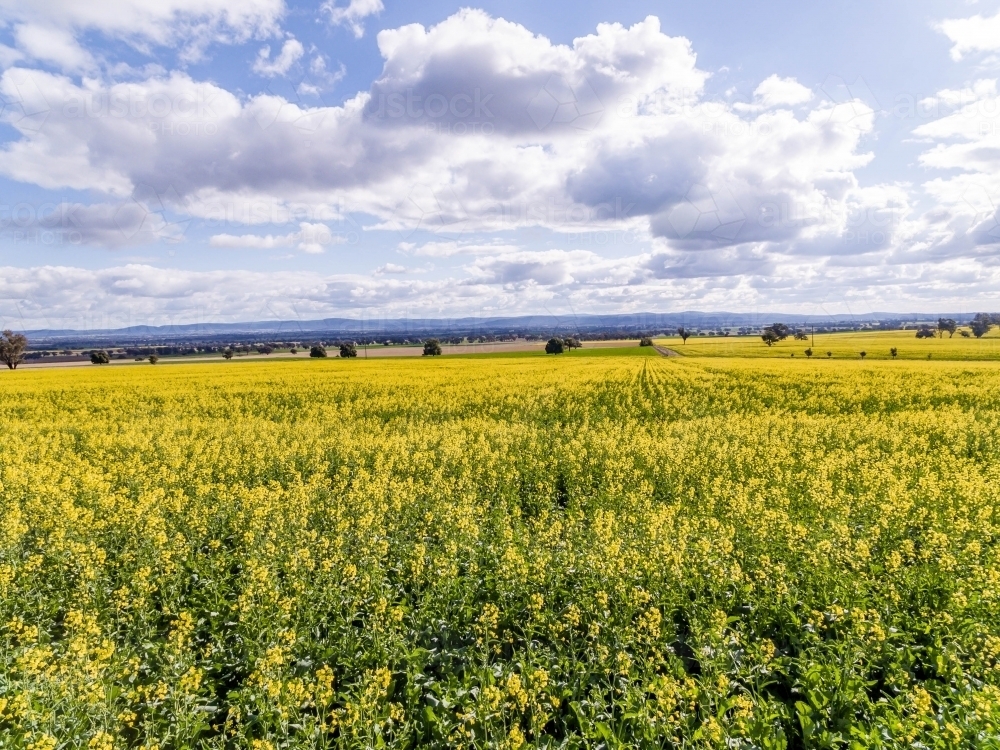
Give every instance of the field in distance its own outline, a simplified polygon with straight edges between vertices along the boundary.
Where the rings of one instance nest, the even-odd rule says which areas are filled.
[[[866,359],[892,359],[891,350],[897,348],[897,359],[924,359],[969,360],[1000,360],[1000,329],[994,329],[980,339],[962,337],[958,332],[950,338],[946,332],[943,338],[917,339],[914,330],[896,331],[864,331],[815,334],[807,340],[796,340],[791,336],[768,347],[759,336],[692,336],[685,342],[679,337],[658,338],[655,343],[672,349],[681,355],[705,357],[806,357],[806,349],[812,349],[812,359],[827,359],[829,351],[833,358],[860,358],[860,352],[866,352]]]
[[[356,360],[289,360],[137,367],[17,370],[0,376],[0,747],[24,749],[226,748],[258,750],[310,748],[955,747],[987,746],[1000,727],[1000,373],[994,362],[819,363],[796,359],[664,358],[638,347],[584,355]],[[691,339],[687,349],[718,344]]]

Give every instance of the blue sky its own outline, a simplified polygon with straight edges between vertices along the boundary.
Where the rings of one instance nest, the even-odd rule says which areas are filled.
[[[702,310],[836,312],[994,309],[1000,280],[1000,98],[1000,3],[923,2],[770,3],[704,2],[485,3],[464,7],[444,2],[228,0],[112,0],[102,3],[0,1],[0,319],[17,327],[70,327],[279,318]]]

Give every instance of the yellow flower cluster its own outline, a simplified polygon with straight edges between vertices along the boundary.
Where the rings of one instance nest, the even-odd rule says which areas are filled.
[[[963,747],[1000,736],[1000,371],[988,363],[864,362],[706,359],[608,355],[598,357],[276,362],[9,373],[0,385],[0,749],[488,747]]]

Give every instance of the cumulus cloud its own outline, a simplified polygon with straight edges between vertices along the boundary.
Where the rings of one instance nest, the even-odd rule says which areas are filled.
[[[257,57],[253,65],[253,71],[263,76],[270,77],[285,75],[302,57],[305,51],[303,45],[297,40],[292,38],[285,41],[280,52],[272,59],[270,55],[271,51],[269,44],[259,50]]]
[[[376,268],[373,275],[392,274],[401,274],[406,273],[408,269],[406,267],[392,263],[386,263]]]
[[[813,98],[813,92],[807,87],[802,85],[795,78],[782,78],[776,75],[771,75],[757,86],[754,92],[755,101],[766,107],[771,107],[802,104],[809,101]]]
[[[447,258],[466,255],[472,256],[485,255],[495,255],[500,253],[515,252],[521,248],[507,243],[495,241],[489,242],[432,241],[420,244],[405,242],[399,243],[399,250],[404,253],[420,257]]]
[[[371,15],[376,15],[384,9],[383,3],[379,0],[349,0],[347,6],[338,5],[336,0],[329,0],[320,7],[329,15],[330,21],[333,25],[343,25],[349,27],[356,38],[361,38],[364,33],[363,20]]]
[[[209,241],[210,247],[230,249],[271,249],[296,245],[300,251],[311,254],[324,253],[327,246],[347,243],[345,234],[331,230],[326,224],[318,223],[300,222],[299,231],[281,235],[264,235],[246,234],[242,235],[220,234],[213,235]]]
[[[950,53],[953,60],[958,61],[970,53],[1000,51],[1000,12],[991,17],[984,17],[978,14],[971,17],[944,20],[937,25],[937,29],[948,37],[953,44]]]
[[[371,89],[336,107],[313,107],[269,93],[242,101],[221,87],[176,73],[126,85],[77,84],[61,76],[34,71],[33,82],[52,104],[44,128],[6,146],[1,170],[10,177],[43,184],[124,194],[140,183],[176,191],[183,209],[198,216],[212,200],[259,198],[272,201],[345,202],[382,220],[381,227],[458,233],[542,226],[569,234],[612,225],[669,238],[691,247],[755,241],[786,241],[801,234],[799,226],[745,221],[738,229],[718,210],[702,211],[691,191],[705,191],[732,206],[729,214],[755,217],[765,205],[840,203],[857,186],[852,172],[872,158],[860,149],[861,137],[872,129],[872,111],[863,107],[849,124],[835,116],[835,105],[825,101],[800,116],[781,108],[748,116],[701,100],[706,73],[698,69],[689,40],[666,36],[653,16],[631,27],[601,23],[596,33],[559,46],[519,25],[466,9],[430,29],[417,25],[381,32],[377,40],[386,64]],[[786,102],[805,96],[792,81],[775,79],[764,88]],[[0,81],[0,92],[14,92],[9,70]],[[687,219],[693,208],[710,217]]]
[[[85,32],[96,32],[128,42],[138,49],[147,50],[151,45],[182,46],[188,59],[197,58],[208,43],[244,41],[256,35],[274,34],[285,9],[283,0],[246,0],[236,3],[224,0],[107,0],[97,3],[68,0],[38,0],[28,3],[17,0],[0,0],[0,12],[5,20],[16,24],[15,36],[23,52],[37,59],[57,64],[67,70],[78,70],[87,56],[76,40]],[[63,39],[68,44],[62,51],[53,45],[53,40]]]
[[[952,175],[922,188],[941,200],[940,211],[915,218],[912,185],[863,185],[855,174],[873,160],[865,139],[874,131],[876,107],[863,84],[831,79],[814,93],[794,79],[771,76],[759,83],[751,106],[728,105],[705,98],[706,79],[688,39],[666,35],[653,16],[631,26],[604,24],[569,44],[556,44],[520,25],[467,8],[431,27],[414,24],[382,31],[377,38],[384,69],[371,86],[338,106],[311,106],[291,91],[244,97],[184,73],[152,71],[126,85],[15,67],[0,75],[0,93],[8,103],[1,117],[18,135],[0,150],[0,175],[50,189],[75,189],[103,196],[100,205],[119,206],[143,190],[159,195],[163,210],[147,211],[138,227],[178,224],[176,217],[211,220],[239,215],[242,230],[215,233],[208,244],[219,249],[295,248],[308,254],[348,240],[330,225],[350,214],[372,217],[365,229],[408,256],[430,258],[456,275],[444,280],[398,278],[381,257],[376,276],[350,282],[350,304],[419,304],[449,309],[487,304],[539,305],[560,297],[588,306],[660,306],[666,300],[710,300],[815,299],[823,287],[842,290],[855,277],[860,290],[941,289],[923,271],[946,257],[982,263],[990,231],[985,213],[974,230],[958,229],[968,185]],[[995,142],[977,130],[987,124],[958,113],[926,124],[916,135],[930,142],[920,160],[929,169],[960,169],[994,196]],[[303,46],[288,38],[280,53],[259,56],[260,72],[277,77],[304,59]],[[941,102],[967,98],[983,107],[996,97],[995,84],[978,82],[967,92],[940,92]],[[161,230],[136,230],[125,243],[104,232],[96,209],[87,243],[118,247]],[[627,237],[629,256],[601,248],[608,237]],[[357,20],[380,9],[357,3]],[[309,61],[314,72],[327,70],[322,56]],[[994,277],[979,267],[972,286]],[[292,222],[292,231],[267,226]]]
[[[91,54],[80,46],[72,34],[66,29],[34,24],[20,24],[15,29],[15,41],[22,55],[31,59],[53,64],[66,71],[77,72],[92,71],[95,67],[95,61]]]
[[[963,90],[944,90],[932,98],[931,104],[950,110],[938,118],[916,128],[914,133],[928,144],[919,157],[920,163],[930,170],[944,170],[944,175],[930,178],[922,187],[935,207],[919,218],[919,231],[910,247],[899,251],[937,261],[965,257],[996,265],[1000,260],[1000,146],[997,141],[1000,130],[1000,97],[995,79],[978,80]]]

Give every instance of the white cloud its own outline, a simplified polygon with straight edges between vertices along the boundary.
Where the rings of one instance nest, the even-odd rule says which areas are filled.
[[[688,39],[666,36],[653,16],[629,27],[608,23],[569,44],[557,44],[519,25],[467,8],[430,28],[415,24],[378,33],[384,68],[370,89],[333,108],[269,93],[242,99],[218,85],[175,72],[115,85],[17,68],[0,75],[0,94],[17,105],[4,110],[3,119],[20,134],[0,151],[0,174],[47,188],[90,191],[111,207],[128,201],[142,185],[163,197],[158,222],[175,215],[238,225],[210,238],[216,248],[293,248],[309,254],[341,243],[354,253],[348,214],[375,217],[365,231],[397,230],[390,241],[408,256],[448,260],[456,277],[435,281],[396,278],[384,263],[377,284],[370,274],[335,287],[344,300],[315,302],[327,312],[341,305],[383,304],[449,310],[485,305],[537,305],[562,298],[587,306],[630,309],[676,299],[737,306],[771,298],[811,301],[850,289],[914,295],[942,291],[942,282],[927,270],[946,256],[973,278],[973,291],[994,278],[991,271],[970,264],[988,245],[959,238],[957,219],[964,187],[950,178],[926,186],[951,213],[914,218],[910,185],[862,186],[855,173],[874,158],[864,145],[874,126],[876,104],[865,104],[865,83],[831,80],[818,97],[793,79],[771,76],[758,85],[753,106],[741,108],[705,99],[705,79]],[[961,168],[991,189],[997,169],[991,137],[976,135],[983,122],[954,117],[930,123],[917,134],[934,142],[921,158],[926,167]],[[95,221],[87,242],[116,248],[148,235],[137,230],[125,244]],[[940,92],[941,101],[969,96],[985,107],[997,91],[979,82],[966,92]],[[527,234],[550,249],[526,249]],[[292,48],[285,60],[305,58]],[[266,65],[280,66],[268,49]],[[604,251],[607,238],[621,244]]]
[[[405,267],[397,264],[387,263],[376,268],[373,275],[392,274],[402,274],[406,273],[408,269]]]
[[[32,24],[21,24],[16,27],[14,36],[19,50],[28,58],[54,64],[66,71],[79,72],[92,70],[96,65],[92,55],[81,47],[70,32],[64,29]]]
[[[303,45],[297,40],[293,38],[285,41],[279,54],[272,60],[270,56],[270,45],[265,46],[259,50],[258,55],[253,65],[253,71],[261,75],[269,77],[286,75],[291,68],[304,54]]]
[[[1000,11],[994,16],[985,18],[978,14],[968,18],[948,19],[941,22],[935,26],[941,32],[946,35],[953,44],[950,54],[953,60],[958,61],[968,54],[978,52],[993,52],[1000,51]]]
[[[772,75],[759,84],[754,93],[755,100],[765,107],[775,107],[785,105],[797,105],[810,101],[813,97],[813,92],[807,87],[800,84],[795,78],[781,78],[776,75]]]
[[[327,0],[321,8],[329,14],[331,23],[335,25],[344,25],[349,27],[356,38],[361,38],[364,33],[363,20],[371,15],[376,15],[384,9],[383,3],[379,0],[349,0],[347,7],[338,5],[336,0]]]
[[[371,90],[337,107],[309,107],[267,93],[242,102],[225,89],[178,74],[108,88],[35,71],[31,79],[52,106],[42,129],[27,130],[5,150],[0,173],[47,187],[87,189],[125,196],[139,183],[178,194],[176,209],[201,217],[234,202],[342,204],[383,219],[380,227],[454,234],[540,226],[570,234],[610,227],[666,238],[687,248],[766,241],[783,242],[823,230],[835,234],[844,228],[835,222],[806,227],[792,222],[761,223],[756,216],[768,206],[841,204],[858,185],[852,173],[872,158],[858,149],[861,136],[872,128],[871,110],[862,108],[849,124],[835,118],[833,105],[821,104],[799,117],[782,108],[749,117],[699,100],[706,73],[698,69],[688,40],[665,36],[653,16],[629,28],[609,23],[569,46],[556,45],[518,25],[466,9],[430,29],[415,25],[378,34],[386,66]],[[789,101],[805,95],[786,79],[765,85]],[[550,97],[556,108],[552,117],[539,119],[538,100]],[[705,209],[695,192],[729,207]],[[10,71],[0,79],[0,92],[14,92]],[[437,252],[471,252],[443,246]]]
[[[995,79],[978,80],[964,90],[944,90],[933,97],[933,103],[950,107],[952,111],[915,129],[914,134],[928,142],[928,148],[918,157],[921,165],[930,169],[947,170],[948,175],[930,178],[922,187],[935,206],[921,218],[919,241],[912,250],[939,261],[962,257],[975,258],[994,264],[1000,263],[1000,97]]]
[[[24,53],[16,49],[0,43],[0,69],[10,67],[15,63],[23,60],[25,56]]]
[[[57,64],[67,71],[79,70],[87,55],[76,41],[83,33],[94,31],[125,41],[144,51],[151,45],[182,46],[186,59],[197,59],[208,44],[244,41],[256,35],[270,35],[277,32],[279,21],[285,11],[284,0],[242,0],[238,4],[227,0],[103,0],[99,2],[78,2],[74,0],[34,0],[30,3],[19,0],[0,0],[0,15],[6,21],[18,24],[17,39],[22,51],[37,59]],[[51,41],[69,38],[65,50],[54,47]]]
[[[241,235],[219,234],[211,236],[209,243],[211,247],[230,249],[271,249],[296,245],[300,251],[310,254],[319,254],[325,252],[325,247],[346,243],[348,238],[342,233],[332,231],[326,224],[318,223],[300,222],[299,231],[281,235],[259,235],[247,234]]]
[[[435,241],[424,243],[418,246],[414,243],[399,243],[400,252],[420,257],[445,258],[466,255],[470,256],[487,255],[495,255],[500,253],[513,252],[520,250],[517,246],[501,242],[482,242]]]

